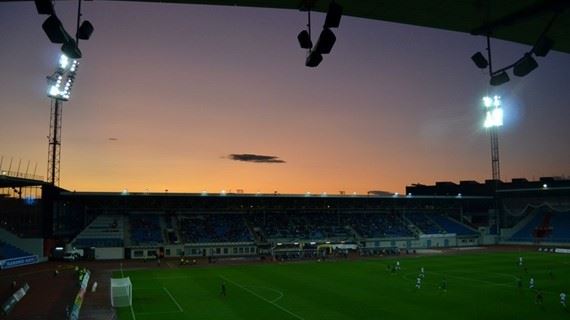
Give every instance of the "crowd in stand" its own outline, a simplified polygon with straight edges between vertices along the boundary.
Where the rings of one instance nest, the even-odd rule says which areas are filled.
[[[129,219],[130,223],[131,233],[131,240],[133,245],[154,245],[159,244],[163,242],[159,217],[158,215],[131,215]]]
[[[244,220],[243,215],[233,214],[209,214],[205,215],[194,215],[180,216],[178,221],[181,239],[185,242],[199,243],[214,242],[244,242],[253,241],[253,238]]]

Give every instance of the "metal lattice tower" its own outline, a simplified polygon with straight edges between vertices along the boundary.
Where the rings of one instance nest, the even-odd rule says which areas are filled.
[[[498,127],[492,127],[490,129],[491,151],[492,174],[492,179],[496,181],[500,181],[500,172],[499,149],[499,144]]]
[[[62,101],[54,98],[51,103],[50,124],[49,136],[48,163],[47,181],[55,186],[59,186],[60,174],[61,139],[62,115],[61,105],[62,107]]]

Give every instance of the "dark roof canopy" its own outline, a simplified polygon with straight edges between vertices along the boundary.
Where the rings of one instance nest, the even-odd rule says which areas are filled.
[[[564,0],[334,0],[342,6],[344,15],[434,28],[480,35],[490,33],[492,37],[515,42],[532,45],[536,42],[556,13],[557,15],[547,35],[555,41],[554,50],[570,53],[570,0]],[[326,11],[331,0],[146,0],[142,2],[160,2],[255,7],[276,8],[304,10],[305,3],[312,2],[314,11]],[[109,0],[113,1],[126,1],[124,0]]]

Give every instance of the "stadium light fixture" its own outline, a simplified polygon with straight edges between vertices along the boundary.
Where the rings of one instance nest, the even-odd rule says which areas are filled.
[[[343,10],[342,6],[341,6],[334,1],[332,1],[329,5],[329,6],[325,20],[324,27],[327,28],[338,28],[340,24],[340,22],[342,15]]]
[[[336,41],[336,37],[332,31],[328,28],[325,27],[321,33],[315,47],[314,51],[318,52],[320,54],[329,54],[331,51]]]
[[[80,39],[85,40],[89,40],[94,30],[94,28],[92,24],[87,20],[83,21],[79,28],[77,32],[77,37]]]
[[[122,190],[121,195],[128,195],[129,194],[128,189],[126,189],[126,188]]]
[[[79,59],[83,56],[78,46],[76,41],[72,39],[70,39],[62,45],[61,49],[64,54],[71,58],[75,59]]]
[[[34,0],[35,4],[38,14],[43,15],[53,15],[54,13],[54,9],[53,4],[51,0]]]
[[[502,71],[498,73],[491,76],[490,83],[490,85],[494,86],[498,86],[510,81],[510,79],[506,71]]]
[[[545,36],[539,39],[533,48],[532,51],[536,56],[541,57],[545,57],[550,51],[553,47],[554,45],[554,41],[550,38],[549,38]]]
[[[476,52],[471,58],[472,60],[478,68],[483,69],[487,68],[488,64],[489,66],[488,61],[481,52]]]
[[[543,184],[542,188],[543,186],[543,189],[547,189],[548,187],[548,185],[547,184]]]
[[[52,75],[48,77],[48,96],[54,99],[64,101],[68,101],[71,95],[71,91],[76,75],[79,62],[75,59],[71,59],[64,54],[63,53],[60,57],[57,70]]]
[[[323,58],[321,54],[313,50],[314,51],[310,51],[306,59],[306,61],[305,65],[308,67],[316,67],[322,62]]]
[[[301,48],[304,49],[311,49],[313,46],[309,33],[307,30],[303,30],[298,34],[297,38]]]
[[[42,28],[50,41],[56,44],[62,44],[68,42],[71,38],[64,28],[58,17],[54,13],[46,19],[42,25]]]
[[[519,77],[524,77],[538,67],[538,63],[536,61],[532,56],[530,53],[526,53],[522,58],[515,63],[513,70],[513,74]]]
[[[483,124],[484,128],[499,127],[503,125],[503,111],[501,107],[501,100],[500,96],[495,96],[492,98],[487,96],[483,98],[483,104],[486,110],[486,116]]]

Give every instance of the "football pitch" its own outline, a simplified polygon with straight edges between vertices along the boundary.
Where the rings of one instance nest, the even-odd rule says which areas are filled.
[[[561,307],[559,293],[570,289],[570,255],[533,252],[511,253],[476,253],[440,256],[411,256],[353,261],[299,262],[295,263],[169,268],[164,263],[160,268],[144,270],[125,270],[124,275],[130,277],[133,284],[133,306],[118,309],[119,320],[173,319],[307,319],[501,319],[570,319],[570,312]],[[544,299],[542,304],[535,303],[536,291],[528,288],[530,276],[535,278],[536,288],[542,291]],[[420,289],[416,289],[416,281],[421,267],[425,267],[425,276]],[[389,269],[399,259],[402,269],[396,273]],[[524,257],[524,267],[517,266],[519,256]],[[447,291],[440,288],[445,278],[447,282]],[[226,295],[221,294],[223,281],[226,287]],[[518,287],[517,278],[521,278],[522,288]],[[122,272],[116,272],[113,276],[120,277]]]

